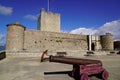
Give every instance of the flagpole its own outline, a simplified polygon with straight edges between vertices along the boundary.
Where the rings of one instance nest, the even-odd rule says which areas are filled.
[[[48,10],[49,12],[50,2],[50,1],[48,0]]]

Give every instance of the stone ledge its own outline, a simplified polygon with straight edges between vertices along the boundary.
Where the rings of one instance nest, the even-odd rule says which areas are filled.
[[[6,57],[41,57],[43,51],[13,51],[11,52],[6,52]],[[48,50],[48,55],[51,55],[56,56],[57,54],[57,52],[63,52],[63,51],[67,53],[66,57],[67,56],[76,57],[85,57],[85,56],[87,53],[87,51],[73,50],[58,50],[54,51],[50,50],[52,51]],[[110,53],[110,51],[94,51],[94,55],[92,56],[99,56],[106,55]]]

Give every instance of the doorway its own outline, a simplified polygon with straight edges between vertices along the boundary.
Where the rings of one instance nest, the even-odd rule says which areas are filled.
[[[93,42],[91,45],[91,50],[93,50],[94,52],[95,48],[95,44]]]

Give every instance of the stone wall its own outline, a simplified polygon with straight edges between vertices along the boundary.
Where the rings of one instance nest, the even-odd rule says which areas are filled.
[[[91,36],[91,47],[92,49],[90,50],[96,50],[97,51],[98,50],[102,50],[100,39],[100,36]]]
[[[33,30],[27,30],[26,32],[25,30],[24,45],[24,49],[27,50],[47,50],[45,49],[52,50],[88,50],[88,45],[87,36],[83,35],[70,34],[62,33],[52,32],[48,32],[36,30],[32,31]]]
[[[101,41],[102,49],[105,50],[114,50],[113,37],[110,33],[106,33],[106,35],[101,35],[100,38],[101,36]]]
[[[23,46],[24,40],[24,33],[25,27],[21,25],[17,22],[16,23],[10,24],[7,25],[7,33],[6,46],[6,50],[15,50],[13,51],[19,50],[23,50],[23,48],[24,44]]]
[[[38,19],[38,30],[45,31],[56,32],[60,32],[60,14],[55,13],[51,12],[47,12],[43,9],[41,9],[41,12]]]
[[[91,49],[92,50],[113,50],[113,36],[110,34],[103,35],[99,37],[100,36],[93,36],[90,38],[89,39],[87,35],[73,34],[64,33],[54,32],[47,31],[33,30],[25,30],[25,27],[18,23],[14,23],[12,24],[8,24],[7,27],[8,27],[6,43],[6,50],[8,51],[12,51],[29,50],[36,50],[34,51],[39,50],[88,50],[88,49],[90,50],[88,47],[93,47],[93,49]]]
[[[7,52],[5,56],[5,57],[9,58],[10,56],[10,58],[13,57],[37,57],[41,58],[43,51],[16,51],[14,52]],[[58,52],[65,52],[68,54],[65,56],[72,57],[76,57],[80,58],[88,56],[87,53],[87,51],[75,50],[55,50],[57,51],[53,50],[48,50],[48,55],[58,56],[57,53]],[[110,51],[94,51],[94,55],[90,55],[93,56],[97,56],[110,55]],[[116,53],[119,51],[114,52]],[[47,55],[47,57],[48,57],[48,56]]]

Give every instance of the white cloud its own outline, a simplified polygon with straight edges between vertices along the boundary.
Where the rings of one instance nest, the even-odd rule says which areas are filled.
[[[81,27],[77,29],[75,29],[71,31],[69,32],[73,34],[77,34],[90,35],[104,35],[106,33],[111,33],[113,36],[115,41],[116,40],[120,40],[120,20],[116,20],[114,21],[108,22],[101,26],[97,29],[89,28]]]
[[[87,35],[91,35],[95,34],[97,30],[96,29],[81,27],[83,28],[80,28],[70,31],[71,34],[80,34]]]
[[[3,15],[11,15],[13,11],[13,8],[12,7],[8,7],[1,5],[0,6],[0,14]]]
[[[65,33],[70,33],[67,31],[63,30],[60,32]]]
[[[0,34],[0,46],[1,46],[5,45],[5,36]]]
[[[116,20],[114,21],[108,22],[106,23],[98,29],[98,31],[94,34],[101,35],[102,35],[106,33],[111,33],[113,36],[115,41],[116,40],[120,40],[120,20]]]
[[[37,20],[38,16],[39,15],[33,15],[27,14],[29,15],[24,16],[24,18],[32,20]]]

